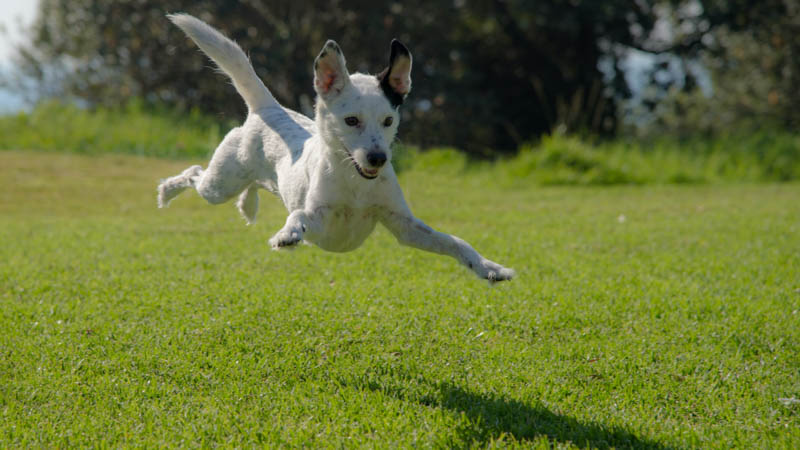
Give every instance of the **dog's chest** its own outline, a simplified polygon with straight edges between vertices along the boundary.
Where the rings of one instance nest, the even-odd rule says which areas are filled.
[[[321,223],[324,234],[308,236],[309,239],[324,250],[338,252],[346,252],[358,248],[374,229],[377,219],[377,214],[374,207],[354,207],[346,205],[328,206]]]

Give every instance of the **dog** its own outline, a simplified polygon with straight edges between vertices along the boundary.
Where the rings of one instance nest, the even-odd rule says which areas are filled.
[[[180,174],[163,180],[158,187],[158,207],[163,208],[183,190],[193,188],[210,204],[220,204],[238,195],[237,207],[249,225],[255,221],[259,202],[257,189],[270,191],[282,200],[289,212],[285,224],[268,242],[274,250],[292,247],[305,240],[327,251],[346,252],[358,248],[380,222],[404,245],[453,257],[483,279],[495,282],[513,279],[515,272],[483,257],[464,240],[435,230],[415,217],[407,205],[391,163],[392,147],[400,118],[399,108],[411,89],[412,54],[397,40],[391,41],[388,67],[377,75],[348,72],[344,55],[336,41],[328,40],[314,61],[315,119],[311,118],[280,105],[257,76],[250,61],[238,45],[204,22],[188,14],[172,14],[167,17],[182,30],[229,76],[248,107],[248,115],[243,125],[230,131],[216,149],[207,168],[192,166]]]

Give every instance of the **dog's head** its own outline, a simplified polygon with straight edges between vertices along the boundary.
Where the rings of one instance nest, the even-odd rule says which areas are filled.
[[[395,137],[400,117],[398,109],[411,89],[411,77],[412,57],[406,47],[396,39],[392,41],[388,67],[376,76],[357,73],[352,75],[348,73],[343,53],[337,43],[329,39],[314,62],[314,87],[318,95],[316,106],[316,122],[322,137],[330,147],[345,152],[345,156],[353,165],[358,174],[367,179],[376,178],[384,165],[391,160],[391,144]]]

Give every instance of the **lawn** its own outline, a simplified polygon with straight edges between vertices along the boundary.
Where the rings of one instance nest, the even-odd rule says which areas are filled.
[[[247,227],[231,204],[209,207],[195,193],[186,193],[165,210],[156,210],[156,180],[175,174],[193,162],[125,156],[96,156],[0,151],[0,447],[138,446],[477,447],[798,448],[800,436],[800,184],[655,185],[604,187],[541,187],[495,182],[491,176],[412,168],[400,176],[412,209],[431,226],[465,238],[487,257],[518,270],[514,281],[489,287],[451,259],[401,247],[381,228],[358,251],[339,255],[306,246],[289,252],[271,252],[266,241],[284,222],[286,212],[278,200],[263,192],[259,223]]]

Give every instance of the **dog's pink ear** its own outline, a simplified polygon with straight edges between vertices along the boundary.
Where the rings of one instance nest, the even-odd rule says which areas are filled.
[[[377,75],[382,89],[384,93],[394,107],[398,107],[402,103],[411,89],[411,79],[410,75],[412,66],[412,57],[409,51],[400,41],[393,39],[391,43],[391,49],[389,66]]]
[[[314,73],[315,71],[314,85],[316,92],[325,100],[331,99],[335,97],[344,90],[350,81],[343,53],[337,43],[332,40],[328,40],[314,62]]]

